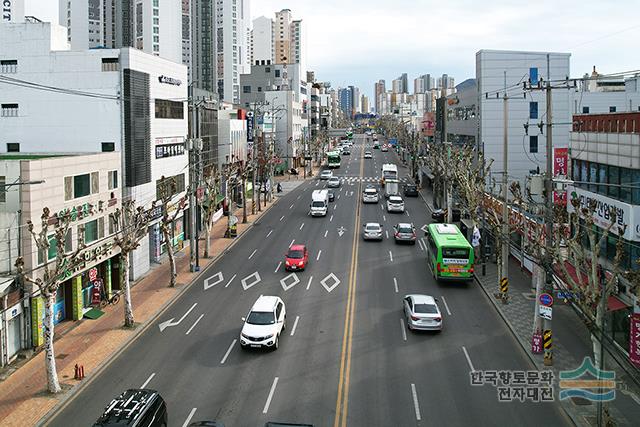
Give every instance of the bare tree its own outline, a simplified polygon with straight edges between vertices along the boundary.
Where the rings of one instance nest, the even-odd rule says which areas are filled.
[[[65,238],[71,230],[71,214],[67,212],[60,216],[51,217],[49,208],[44,208],[41,218],[40,232],[34,232],[34,225],[31,221],[27,221],[28,230],[32,237],[38,252],[43,254],[46,261],[52,242],[55,246],[56,252],[55,259],[50,262],[45,261],[44,265],[31,273],[38,272],[38,277],[27,274],[24,269],[24,261],[23,257],[18,257],[15,263],[18,275],[28,282],[36,285],[45,302],[44,335],[45,365],[47,376],[47,387],[49,392],[56,393],[61,391],[56,367],[54,349],[54,319],[53,308],[56,301],[56,295],[59,287],[76,267],[84,263],[82,252],[85,247],[83,236],[84,227],[79,227],[77,247],[74,252],[65,253]],[[50,230],[53,225],[54,239],[50,238]]]
[[[218,206],[217,199],[220,192],[220,188],[222,180],[222,176],[215,166],[211,166],[204,171],[204,183],[206,187],[205,198],[201,206],[205,232],[205,240],[204,257],[209,259],[211,249],[210,238],[213,225],[213,218]]]
[[[123,286],[124,294],[124,327],[134,327],[134,320],[130,288],[129,272],[130,268],[130,264],[129,255],[139,246],[140,242],[148,233],[148,228],[152,212],[155,210],[155,202],[150,210],[146,210],[141,206],[136,207],[134,200],[122,201],[122,207],[117,209],[113,214],[116,230],[114,238],[114,244],[120,248],[120,256],[122,264],[121,273],[121,282]]]
[[[177,184],[174,178],[166,178],[162,175],[159,185],[159,199],[156,204],[161,206],[162,212],[160,227],[165,243],[170,266],[170,287],[176,287],[177,270],[174,252],[172,231],[173,225],[179,214],[183,211],[186,204],[186,196],[183,196],[174,206],[173,213],[169,213],[170,203],[177,191]],[[191,189],[187,189],[187,195]],[[191,248],[192,251],[197,248]]]

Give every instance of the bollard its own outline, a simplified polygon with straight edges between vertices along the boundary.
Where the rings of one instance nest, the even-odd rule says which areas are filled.
[[[85,375],[84,373],[84,369],[83,365],[80,365],[79,370],[80,370],[79,374],[80,372],[80,379],[84,379]]]
[[[74,377],[74,379],[78,380],[80,379],[79,376],[79,368],[78,364],[75,364]]]
[[[544,366],[553,366],[552,345],[552,332],[550,329],[546,329],[543,333],[544,360]]]

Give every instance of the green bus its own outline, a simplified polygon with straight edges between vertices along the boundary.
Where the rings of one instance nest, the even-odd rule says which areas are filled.
[[[452,224],[430,224],[426,233],[427,245],[427,261],[429,266],[436,281],[440,280],[461,281],[469,281],[473,280],[474,265],[474,252],[472,247],[456,225]]]
[[[339,168],[341,163],[341,155],[339,151],[333,151],[327,153],[327,164],[329,168]]]

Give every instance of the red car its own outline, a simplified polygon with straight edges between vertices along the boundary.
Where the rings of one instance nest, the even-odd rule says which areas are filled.
[[[287,271],[300,270],[304,270],[307,264],[308,258],[308,251],[305,245],[292,245],[289,249],[288,253],[285,256],[285,268]]]

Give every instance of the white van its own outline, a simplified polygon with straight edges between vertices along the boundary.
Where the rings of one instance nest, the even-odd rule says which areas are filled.
[[[329,199],[328,194],[328,190],[324,189],[325,190],[314,190],[312,193],[312,202],[310,206],[310,214],[313,216],[325,216],[327,215]]]

